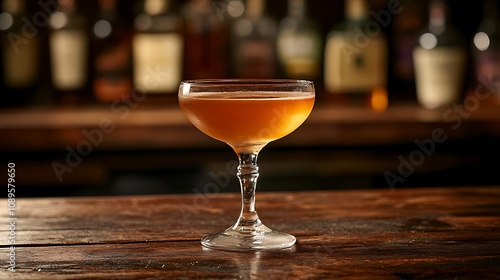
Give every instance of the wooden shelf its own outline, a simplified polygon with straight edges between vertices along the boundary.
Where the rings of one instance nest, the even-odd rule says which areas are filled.
[[[68,192],[108,194],[113,192],[117,179],[129,174],[138,178],[153,178],[166,187],[165,192],[189,192],[198,187],[210,171],[226,170],[227,161],[235,161],[235,155],[226,145],[203,134],[190,123],[178,106],[162,107],[145,106],[127,111],[117,111],[105,106],[74,108],[27,108],[11,109],[0,112],[0,151],[3,161],[15,162],[21,172],[30,176],[20,176],[18,183],[28,195],[47,195],[47,191],[39,186],[61,186],[50,193]],[[376,112],[361,108],[334,107],[318,104],[306,122],[294,133],[270,144],[261,156],[261,165],[265,177],[258,187],[263,190],[304,189],[311,182],[316,182],[316,186],[322,186],[326,181],[330,185],[357,188],[365,188],[386,186],[383,172],[390,171],[397,174],[401,164],[400,155],[408,160],[411,152],[417,149],[415,141],[431,138],[434,131],[441,130],[448,140],[436,147],[435,152],[415,168],[415,175],[402,185],[407,186],[486,184],[499,184],[494,168],[498,163],[500,131],[500,109],[492,107],[481,108],[463,117],[456,114],[448,115],[447,110],[427,110],[414,105],[396,105],[383,112]],[[60,181],[52,165],[55,161],[70,166],[71,172],[64,173],[64,181]],[[79,153],[82,159],[75,164],[69,151],[90,149],[88,154]],[[168,188],[176,179],[186,183],[187,187],[181,190]],[[100,126],[103,122],[111,126],[103,130]],[[140,186],[137,193],[144,191]]]
[[[89,135],[95,135],[94,148],[102,150],[171,149],[200,149],[224,147],[223,144],[206,136],[191,125],[178,107],[174,106],[163,108],[158,107],[116,108],[102,106],[79,108],[30,108],[10,109],[0,112],[0,130],[3,136],[0,140],[0,149],[6,151],[43,151],[64,150],[66,146],[76,147],[82,140],[88,140]],[[402,105],[394,106],[383,112],[376,112],[363,108],[332,107],[318,105],[304,124],[294,133],[272,144],[278,147],[354,146],[390,145],[411,143],[416,139],[430,138],[435,129],[442,129],[449,139],[459,139],[475,137],[500,137],[500,110],[496,107],[486,107],[471,111],[455,112],[451,109],[429,110],[413,105]]]

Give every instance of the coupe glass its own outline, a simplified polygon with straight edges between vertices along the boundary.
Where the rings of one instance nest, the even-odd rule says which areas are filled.
[[[231,146],[237,154],[239,161],[237,172],[241,187],[242,199],[242,206],[239,218],[235,224],[222,232],[205,236],[201,241],[202,245],[211,248],[229,250],[247,250],[278,249],[290,247],[296,242],[296,238],[288,234],[274,231],[264,225],[259,218],[255,206],[255,193],[258,174],[257,158],[259,153],[264,146],[270,142],[288,135],[302,124],[308,117],[313,107],[315,99],[314,85],[311,81],[297,80],[238,80],[199,80],[185,81],[180,84],[178,97],[180,106],[191,123],[204,133]]]

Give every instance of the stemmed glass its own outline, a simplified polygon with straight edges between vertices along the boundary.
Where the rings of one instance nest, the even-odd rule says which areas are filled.
[[[255,206],[255,193],[258,174],[257,158],[259,153],[264,146],[270,142],[288,135],[302,124],[308,117],[313,107],[315,98],[314,86],[312,82],[301,80],[246,80],[235,80],[199,80],[185,81],[180,84],[178,97],[180,106],[191,123],[204,133],[231,146],[237,154],[239,161],[237,172],[241,187],[242,199],[242,206],[239,218],[235,224],[222,232],[205,236],[201,241],[202,245],[211,248],[229,250],[245,250],[278,249],[290,247],[296,242],[296,238],[288,234],[274,231],[264,225],[259,218]]]

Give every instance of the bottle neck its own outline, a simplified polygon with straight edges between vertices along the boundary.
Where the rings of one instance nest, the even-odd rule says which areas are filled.
[[[60,10],[62,11],[60,12],[70,13],[74,13],[76,9],[76,5],[75,0],[58,0]]]
[[[144,4],[144,10],[147,14],[152,15],[165,14],[168,10],[170,5],[170,1],[168,0],[146,0]]]
[[[249,17],[254,18],[256,18],[261,17],[264,11],[265,4],[265,0],[247,0],[246,13]]]
[[[103,11],[111,11],[116,9],[116,0],[99,0],[99,6],[102,12]]]
[[[356,21],[367,20],[369,17],[369,8],[368,4],[366,0],[346,0],[345,5],[345,12],[346,18],[350,21]]]
[[[500,30],[500,19],[499,17],[500,13],[498,9],[500,8],[500,5],[497,4],[497,0],[489,0],[484,2],[483,15],[483,20],[482,25],[488,25],[486,26],[482,26],[488,29],[490,28],[494,30]]]
[[[23,15],[25,12],[25,1],[23,0],[4,0],[2,4],[2,10],[7,13],[14,15]]]
[[[99,2],[100,14],[101,18],[110,21],[116,21],[118,18],[118,16],[116,4],[116,0],[100,0]]]
[[[499,14],[498,15],[499,10],[498,12],[499,5],[497,5],[497,0],[485,0],[483,3],[483,18],[486,19],[497,19]]]
[[[307,8],[304,0],[289,0],[288,4],[289,6],[289,12],[288,10],[289,16],[297,18],[304,18],[306,14],[306,10]]]
[[[190,8],[194,14],[207,14],[211,12],[213,8],[210,0],[190,0]]]
[[[448,9],[446,3],[440,0],[436,0],[430,3],[429,14],[429,28],[431,32],[438,34],[442,33],[446,29],[448,13]]]

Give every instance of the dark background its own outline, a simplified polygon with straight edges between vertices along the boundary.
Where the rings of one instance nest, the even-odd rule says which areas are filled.
[[[78,172],[88,174],[84,180],[59,183],[40,174],[30,173],[38,167],[50,165],[54,160],[64,161],[67,152],[63,150],[9,152],[8,146],[0,151],[0,163],[5,167],[9,161],[17,164],[17,176],[23,179],[17,187],[18,196],[124,195],[133,194],[206,192],[203,188],[215,180],[208,174],[224,172],[231,174],[228,186],[217,191],[239,191],[235,170],[227,170],[227,164],[235,161],[236,157],[231,149],[222,144],[217,148],[151,150],[147,148],[131,150],[97,150],[84,160],[86,165],[79,168]],[[259,191],[303,190],[318,189],[389,188],[383,173],[373,169],[379,160],[394,170],[398,167],[398,155],[408,155],[415,147],[413,143],[365,146],[320,145],[306,149],[283,147],[278,144],[270,144],[262,153],[259,160],[262,174],[259,183]],[[498,169],[500,165],[500,139],[484,135],[469,135],[462,139],[445,142],[437,151],[417,172],[398,186],[399,188],[437,186],[491,185],[500,184]],[[483,4],[479,1],[450,1],[451,19],[469,43],[482,18]],[[308,2],[310,16],[319,22],[324,39],[333,26],[343,20],[344,2],[337,0],[312,0]],[[398,80],[391,67],[394,57],[390,55],[388,88],[390,99],[413,102],[415,98],[411,82]],[[43,78],[38,97],[20,107],[41,107],[50,109],[56,106],[45,97],[50,96],[49,73],[48,68],[40,74]],[[123,22],[131,27],[134,16],[140,11],[140,1],[118,1]],[[278,21],[286,15],[287,0],[273,0],[267,2],[268,14]],[[90,20],[97,17],[97,1],[79,1],[80,9]],[[384,9],[386,0],[371,0],[373,11]],[[394,21],[383,31],[390,43],[393,38]],[[465,85],[471,85],[474,80],[473,70],[469,67]],[[176,11],[180,12],[185,1],[175,1]],[[38,8],[36,1],[29,1],[31,11],[36,12]],[[48,53],[45,45],[44,66],[48,65]],[[41,27],[40,34],[46,40],[47,30]],[[418,15],[425,21],[427,14],[426,10]],[[213,1],[214,6],[225,1]],[[14,110],[17,108],[3,108],[2,110]],[[403,8],[407,1],[400,1]],[[317,84],[320,93],[322,84]],[[410,131],[413,124],[408,124]],[[467,161],[471,158],[479,160]]]

